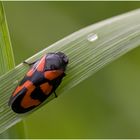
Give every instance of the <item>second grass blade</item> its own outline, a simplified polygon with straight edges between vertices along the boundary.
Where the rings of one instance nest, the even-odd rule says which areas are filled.
[[[0,75],[1,75],[5,73],[15,67],[15,65],[13,53],[11,45],[10,38],[8,30],[6,21],[4,12],[2,4],[2,2],[0,2]]]
[[[15,68],[15,64],[13,52],[8,29],[7,22],[4,9],[3,4],[4,3],[0,2],[0,76],[4,74],[10,70],[14,68]],[[25,138],[24,133],[24,127],[21,123],[12,128],[6,131],[5,132],[5,133],[0,134],[0,139],[5,138]],[[22,128],[22,135],[21,135],[20,131]]]

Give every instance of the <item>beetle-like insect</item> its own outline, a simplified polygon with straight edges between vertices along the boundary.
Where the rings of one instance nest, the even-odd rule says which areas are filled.
[[[53,93],[54,93],[57,98],[57,96],[55,90],[60,84],[62,80],[65,75],[65,71],[68,63],[68,58],[65,54],[61,52],[56,52],[58,53],[50,53],[46,54],[40,59],[30,64],[26,62],[23,62],[27,64],[31,67],[19,84],[16,88],[12,94],[11,98],[10,96],[9,104],[13,111],[17,113],[25,113],[33,109],[39,105],[44,101]]]

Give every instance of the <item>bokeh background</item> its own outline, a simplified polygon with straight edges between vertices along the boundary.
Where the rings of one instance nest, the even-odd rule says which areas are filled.
[[[49,103],[25,118],[25,130],[28,138],[140,138],[140,48],[137,48],[107,66],[86,80],[81,83],[76,87],[68,91],[64,94]],[[140,8],[140,2],[66,2],[7,2],[3,2],[6,14],[13,48],[15,57],[16,65],[46,47],[66,36],[82,28],[99,21],[135,9]]]

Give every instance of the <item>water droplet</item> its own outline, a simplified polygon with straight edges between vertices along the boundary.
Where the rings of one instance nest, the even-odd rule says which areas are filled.
[[[92,42],[98,39],[98,38],[97,34],[92,33],[87,36],[88,41]]]

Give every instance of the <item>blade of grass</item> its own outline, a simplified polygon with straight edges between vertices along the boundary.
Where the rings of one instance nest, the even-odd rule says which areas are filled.
[[[44,54],[50,52],[54,52],[61,51],[68,55],[70,61],[68,66],[66,78],[63,81],[61,85],[57,90],[57,94],[58,96],[68,90],[72,88],[87,78],[92,75],[106,65],[131,50],[139,46],[140,44],[140,9],[115,17],[114,17],[90,26],[79,31],[63,39],[40,52],[36,54],[27,60],[27,62],[31,62],[36,60],[40,58]],[[0,111],[0,132],[4,131],[22,119],[27,115],[33,112],[22,115],[18,115],[11,111],[7,104],[7,103],[12,92],[18,82],[17,81],[21,79],[27,71],[28,67],[22,64],[20,64],[14,69],[9,72],[0,78],[0,89],[1,93],[0,97],[0,101],[1,106]],[[49,98],[44,104],[55,98],[54,97],[53,93]]]
[[[3,7],[2,2],[0,2],[0,75],[1,75],[7,72],[16,66],[15,65],[15,64],[13,52],[10,39],[8,28],[6,20],[5,13]],[[0,133],[0,138],[25,138],[24,133],[24,127],[22,123],[21,123],[17,125],[1,134]],[[21,130],[22,128],[22,136],[19,130]]]
[[[7,24],[4,14],[5,16],[2,4],[2,2],[0,2],[0,75],[4,74],[5,73],[15,67],[15,65],[13,53],[10,40],[9,34],[7,26]]]

